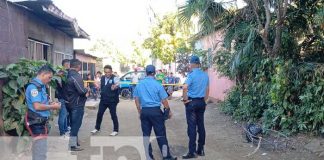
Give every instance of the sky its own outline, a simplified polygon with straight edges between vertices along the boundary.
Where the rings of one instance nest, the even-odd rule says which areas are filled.
[[[163,15],[169,12],[176,11],[177,7],[176,4],[184,3],[184,0],[90,0],[92,1],[84,0],[53,0],[54,4],[70,17],[76,18],[79,25],[84,30],[90,35],[91,41],[85,40],[75,40],[75,49],[89,49],[93,44],[96,39],[105,39],[114,43],[121,51],[128,52],[131,50],[131,41],[140,41],[148,36],[149,30],[152,25],[150,18],[154,17],[150,9],[150,5],[156,14]]]
[[[177,11],[177,7],[183,5],[187,0],[90,0],[52,0],[56,6],[62,10],[66,14],[72,18],[76,18],[77,21],[80,27],[86,31],[90,36],[91,41],[76,39],[74,42],[74,49],[83,49],[87,50],[91,48],[96,40],[97,39],[104,39],[108,41],[112,41],[115,46],[122,52],[126,54],[133,51],[131,44],[132,41],[139,43],[149,36],[150,29],[153,25],[152,20],[154,19],[152,9],[156,15],[162,16],[168,13]],[[214,0],[218,2],[234,1],[232,0]],[[242,6],[242,0],[237,0],[238,6]]]

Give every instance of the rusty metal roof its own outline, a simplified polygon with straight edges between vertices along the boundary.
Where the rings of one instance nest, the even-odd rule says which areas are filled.
[[[68,16],[64,13],[56,6],[55,6],[51,0],[12,0],[11,2],[16,5],[25,9],[26,9],[31,12],[37,16],[41,19],[49,23],[49,25],[60,30],[70,36],[74,38],[83,38],[90,39],[90,37],[82,28],[78,26],[76,19],[74,19]]]
[[[74,54],[77,54],[89,57],[96,59],[99,57],[86,53],[84,49],[74,49]]]

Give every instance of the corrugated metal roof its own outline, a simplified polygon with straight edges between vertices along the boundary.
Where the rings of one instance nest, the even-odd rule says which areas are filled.
[[[75,49],[74,52],[74,54],[77,54],[89,57],[96,59],[99,58],[95,56],[90,54],[86,53],[84,49]]]
[[[84,38],[89,39],[90,37],[82,28],[78,26],[76,19],[74,19],[68,16],[64,13],[56,6],[55,6],[51,0],[13,0],[15,1],[10,1],[14,4],[25,9],[33,13],[37,16],[43,20],[47,22],[53,27],[58,29],[70,36],[74,38]]]

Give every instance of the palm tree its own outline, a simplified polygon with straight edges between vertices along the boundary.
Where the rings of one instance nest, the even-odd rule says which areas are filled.
[[[181,22],[187,25],[189,25],[192,17],[197,17],[198,19],[199,27],[199,31],[195,37],[198,37],[205,36],[211,33],[215,32],[215,30],[221,28],[224,24],[222,18],[228,11],[223,7],[221,3],[218,3],[213,0],[189,0],[185,5],[180,7],[179,10],[179,18]]]

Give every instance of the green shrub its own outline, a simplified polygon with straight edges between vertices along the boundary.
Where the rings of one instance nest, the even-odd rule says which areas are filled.
[[[21,59],[19,62],[11,64],[5,67],[3,66],[0,67],[0,77],[6,81],[2,89],[3,95],[3,115],[2,119],[4,120],[4,130],[14,135],[25,136],[30,135],[27,131],[24,126],[24,118],[27,108],[25,101],[25,86],[29,83],[31,79],[35,77],[40,67],[46,64],[49,65],[46,61],[34,61],[25,59]],[[54,75],[52,80],[50,86],[54,88],[56,87],[54,80],[62,81],[61,77]],[[62,68],[56,67],[56,71]]]

